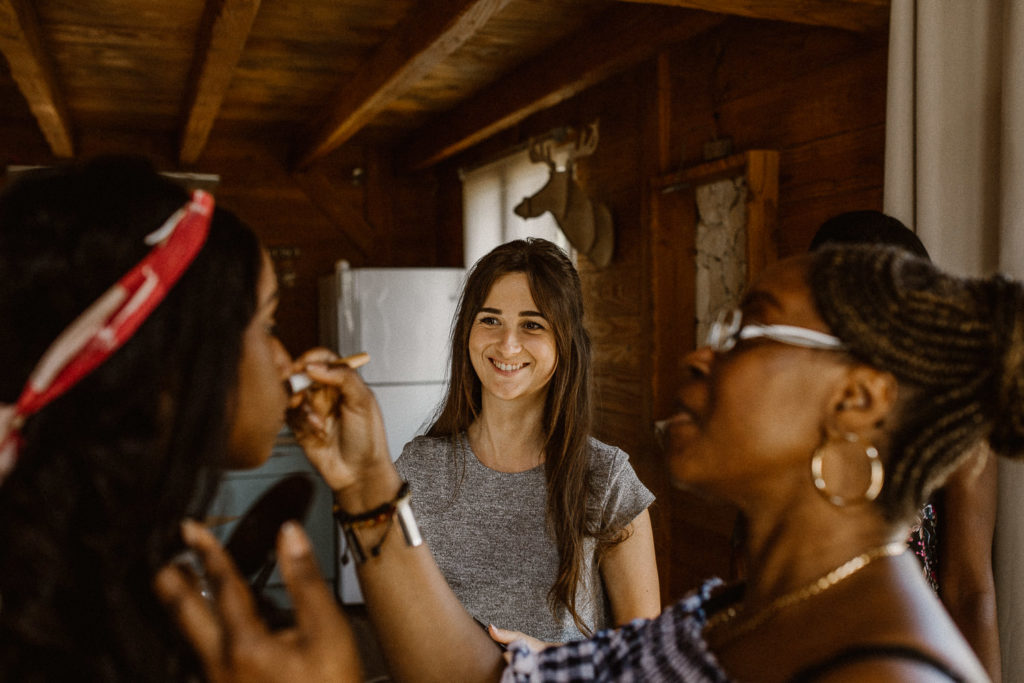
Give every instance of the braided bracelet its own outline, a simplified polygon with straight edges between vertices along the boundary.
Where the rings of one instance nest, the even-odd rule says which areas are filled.
[[[335,502],[333,513],[343,532],[350,556],[358,564],[365,563],[367,556],[355,532],[356,529],[373,527],[386,524],[385,530],[377,544],[370,548],[372,557],[378,556],[395,517],[397,517],[408,547],[415,547],[422,544],[422,538],[410,504],[411,494],[408,482],[403,482],[395,498],[363,513],[352,515],[348,514]]]

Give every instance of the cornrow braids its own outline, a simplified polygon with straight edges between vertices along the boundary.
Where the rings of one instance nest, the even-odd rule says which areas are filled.
[[[844,341],[852,358],[893,374],[903,388],[899,413],[891,427],[887,479],[878,502],[889,519],[902,518],[916,510],[984,439],[998,455],[1019,455],[1024,449],[1024,291],[1020,283],[998,276],[985,279],[960,279],[944,273],[927,261],[895,248],[859,245],[826,248],[812,255],[809,282],[817,309],[833,333]]]

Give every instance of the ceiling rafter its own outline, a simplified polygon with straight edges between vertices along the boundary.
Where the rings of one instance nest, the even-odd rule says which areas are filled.
[[[0,50],[7,59],[11,73],[35,118],[53,154],[58,157],[72,157],[74,153],[73,138],[68,111],[63,93],[58,84],[53,64],[42,44],[37,16],[30,0],[0,0]]]
[[[185,117],[178,159],[184,164],[191,164],[197,161],[205,146],[241,55],[260,6],[260,0],[222,0],[211,4],[204,16],[189,80],[190,89],[185,106]]]
[[[657,4],[681,8],[696,9],[761,19],[766,19],[860,31],[876,30],[886,26],[889,18],[890,0],[676,0],[620,0],[636,4]]]
[[[640,9],[613,6],[593,22],[547,52],[529,61],[517,70],[481,91],[475,97],[416,133],[407,146],[403,155],[403,167],[415,170],[426,168],[452,156],[519,122],[533,114],[569,98],[615,73],[625,70],[653,56],[666,45],[686,40],[724,22],[726,16],[696,11],[682,16],[677,10],[655,7]]]
[[[321,119],[322,123],[315,128],[309,142],[297,151],[295,166],[300,169],[332,151],[352,137],[385,107],[422,79],[439,63],[457,49],[495,14],[505,7],[511,0],[431,0],[418,3],[413,11],[376,50],[350,81],[344,84]]]

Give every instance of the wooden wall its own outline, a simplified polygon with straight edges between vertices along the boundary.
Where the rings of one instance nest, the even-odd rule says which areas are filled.
[[[731,548],[734,510],[674,489],[668,483],[663,456],[655,445],[651,428],[655,415],[650,379],[653,325],[676,312],[651,309],[651,244],[647,183],[656,175],[701,163],[703,146],[714,135],[733,138],[735,151],[762,148],[780,151],[779,232],[774,237],[781,257],[803,251],[820,222],[844,209],[881,208],[884,133],[886,36],[737,18],[670,50],[638,68],[611,78],[558,106],[531,117],[515,131],[468,152],[450,165],[465,164],[564,124],[579,125],[600,117],[600,145],[593,156],[580,162],[579,177],[588,190],[610,206],[616,223],[616,249],[612,265],[599,271],[581,257],[589,329],[594,341],[598,405],[596,436],[627,449],[640,476],[659,497],[653,511],[664,600],[672,600],[710,574],[735,572]],[[679,339],[680,356],[692,346],[692,340]],[[450,169],[442,176],[442,187],[456,180]],[[454,193],[441,191],[445,202],[454,199]]]
[[[699,163],[702,143],[713,132],[712,112],[718,112],[719,135],[733,137],[737,150],[760,148],[780,150],[779,255],[803,252],[820,222],[845,208],[881,208],[884,132],[887,36],[862,34],[770,22],[736,21],[671,53],[671,110],[670,149],[677,150],[684,165]]]
[[[278,319],[279,334],[289,351],[296,355],[318,343],[317,278],[332,271],[335,261],[346,258],[356,266],[460,265],[461,255],[447,253],[449,240],[439,238],[437,187],[432,174],[401,176],[393,171],[390,152],[363,147],[343,148],[299,174],[287,167],[289,139],[272,131],[241,131],[229,136],[215,135],[195,168],[195,172],[218,174],[221,180],[213,190],[219,204],[232,210],[251,226],[273,254],[279,249],[297,250],[298,256],[289,264],[279,260],[279,265],[295,269],[290,286],[282,282]],[[151,159],[158,170],[180,171],[175,162],[176,141],[161,135],[128,135],[115,131],[96,131],[77,139],[81,159],[101,154],[140,154]],[[0,117],[0,166],[57,164],[26,108],[23,117]],[[352,183],[352,169],[364,168],[362,184]]]

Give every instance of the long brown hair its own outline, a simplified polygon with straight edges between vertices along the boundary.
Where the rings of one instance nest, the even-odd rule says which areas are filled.
[[[599,558],[617,539],[618,531],[601,527],[599,520],[589,518],[587,502],[593,497],[587,445],[592,421],[591,371],[591,343],[583,322],[583,299],[579,275],[563,251],[548,240],[533,238],[502,244],[480,259],[469,272],[452,330],[450,377],[447,395],[427,435],[450,437],[456,449],[460,438],[481,412],[481,383],[471,364],[468,351],[469,336],[476,317],[496,280],[509,273],[525,273],[537,308],[552,327],[557,349],[557,365],[549,384],[543,416],[548,525],[554,533],[559,556],[558,575],[547,596],[553,614],[561,606],[568,610],[581,632],[590,634],[590,627],[582,621],[576,609],[576,597],[583,564],[584,538],[590,536],[596,539]]]

